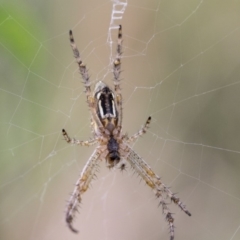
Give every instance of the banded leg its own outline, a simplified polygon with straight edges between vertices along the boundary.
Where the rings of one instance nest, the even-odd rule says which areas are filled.
[[[63,136],[67,143],[70,143],[75,145],[86,146],[90,146],[96,143],[97,141],[96,139],[92,139],[87,141],[83,141],[72,138],[70,138],[65,130],[66,129],[62,129],[62,132]]]
[[[66,222],[71,231],[75,233],[79,232],[72,226],[72,225],[74,218],[82,199],[82,194],[88,190],[89,186],[89,185],[95,174],[97,167],[97,160],[98,160],[101,153],[99,149],[96,149],[88,161],[81,173],[80,177],[76,183],[74,190],[71,196],[67,206],[66,217]]]
[[[180,198],[176,197],[176,194],[172,193],[168,187],[163,183],[161,181],[159,176],[155,174],[149,165],[139,156],[129,147],[130,151],[129,157],[133,159],[138,166],[140,166],[141,170],[143,170],[154,182],[158,187],[162,189],[162,190],[171,201],[173,202],[183,211],[189,216],[191,216],[191,213],[187,210],[185,206],[180,200]]]
[[[102,124],[97,115],[95,108],[95,102],[91,92],[91,85],[90,80],[86,66],[83,62],[80,55],[79,51],[76,44],[75,43],[72,31],[71,29],[69,32],[70,42],[70,44],[72,48],[74,56],[76,59],[77,63],[79,67],[80,73],[82,77],[84,83],[87,100],[88,105],[92,114],[93,119],[98,126],[100,130],[104,132],[104,128]]]
[[[78,49],[76,44],[75,43],[73,35],[72,30],[69,31],[70,42],[73,52],[74,56],[76,59],[77,63],[79,67],[80,73],[84,82],[85,90],[87,98],[87,101],[90,107],[92,105],[91,92],[91,86],[90,79],[88,74],[88,70],[86,69],[86,65],[84,64],[82,60]]]
[[[141,176],[148,186],[152,188],[156,196],[159,200],[159,205],[161,205],[162,209],[162,213],[163,213],[169,225],[170,229],[170,240],[174,240],[174,218],[173,218],[167,203],[163,200],[167,197],[177,205],[189,216],[191,216],[191,214],[185,207],[179,198],[178,198],[170,191],[168,187],[167,187],[160,181],[160,177],[155,174],[147,163],[129,147],[127,145],[123,152],[128,152],[126,159],[131,165],[134,170]]]
[[[115,85],[114,89],[116,94],[116,103],[119,116],[118,117],[118,125],[119,131],[121,130],[122,122],[122,98],[120,86],[120,82],[121,64],[122,46],[122,27],[123,26],[119,25],[118,36],[117,47],[117,51],[115,59],[113,63],[114,87]]]
[[[137,138],[141,136],[147,132],[147,130],[149,127],[151,120],[151,116],[149,116],[146,122],[141,128],[138,132],[131,136],[129,137],[127,136],[126,135],[124,140],[128,143],[134,142]]]

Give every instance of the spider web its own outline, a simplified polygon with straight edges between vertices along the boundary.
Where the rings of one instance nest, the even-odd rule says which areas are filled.
[[[170,205],[175,219],[175,239],[234,240],[240,239],[240,192],[239,188],[240,164],[240,130],[239,126],[240,76],[240,26],[240,1],[186,0],[162,0],[140,1],[135,0],[89,1],[22,1],[2,0],[0,4],[0,64],[1,74],[0,89],[1,105],[0,216],[1,239],[8,240],[24,239],[28,240],[69,239],[98,239],[113,240],[169,239],[168,227],[152,191],[128,168],[126,172],[108,171],[104,162],[99,164],[99,172],[90,189],[83,197],[83,203],[74,225],[81,232],[76,236],[67,228],[64,219],[64,211],[67,201],[81,170],[94,149],[68,145],[63,139],[60,129],[65,128],[70,136],[84,140],[91,136],[88,110],[79,73],[69,45],[68,30],[73,29],[76,42],[89,69],[91,80],[95,83],[100,80],[112,85],[112,60],[115,55],[118,24],[123,25],[124,51],[122,62],[122,91],[124,99],[123,128],[130,135],[137,131],[150,114],[153,118],[149,132],[132,146],[172,190],[177,193],[192,214],[191,219],[174,206]]]

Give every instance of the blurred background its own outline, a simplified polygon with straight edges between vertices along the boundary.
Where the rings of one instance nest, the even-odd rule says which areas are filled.
[[[169,229],[154,194],[129,167],[122,173],[118,170],[108,171],[105,161],[101,162],[97,178],[83,197],[83,202],[73,225],[80,231],[78,235],[72,233],[65,225],[65,212],[66,204],[82,169],[94,149],[68,145],[63,139],[60,129],[65,128],[70,136],[83,140],[91,138],[90,119],[82,82],[69,43],[68,29],[73,30],[76,43],[88,68],[93,84],[100,80],[112,85],[112,62],[115,55],[118,24],[123,25],[122,90],[124,100],[123,129],[130,135],[136,132],[151,114],[152,122],[149,131],[132,146],[172,190],[177,193],[192,214],[190,218],[174,206],[170,205],[175,219],[175,240],[235,240],[240,239],[240,109],[240,2],[235,0],[226,1],[202,0],[159,0],[143,1],[135,0],[105,1],[101,0],[81,1],[51,1],[1,0],[0,5],[0,114],[1,135],[0,142],[0,239],[51,240],[101,239],[108,240],[150,240],[169,239]]]

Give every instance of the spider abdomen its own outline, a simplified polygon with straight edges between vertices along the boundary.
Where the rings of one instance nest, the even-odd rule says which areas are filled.
[[[115,138],[112,136],[111,136],[108,142],[107,147],[109,154],[107,156],[107,160],[110,166],[111,167],[115,166],[120,160],[120,155],[118,149],[119,151],[119,145]]]

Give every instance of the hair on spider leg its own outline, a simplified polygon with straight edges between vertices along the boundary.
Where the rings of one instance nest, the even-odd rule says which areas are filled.
[[[134,168],[131,164],[131,168],[132,176],[136,176],[139,177],[140,175]]]
[[[92,180],[96,180],[97,179],[97,175],[95,173],[92,178]],[[93,186],[91,184],[92,184],[91,182],[90,185],[88,186]]]
[[[164,209],[167,209],[167,207],[169,204],[170,203],[166,203],[164,200],[160,200],[158,204],[158,207],[163,206]],[[160,198],[156,196],[156,199]]]
[[[165,217],[165,218],[169,223],[173,223],[174,222],[174,218],[171,216],[175,214],[174,213],[168,212]],[[172,226],[174,229],[175,227],[172,225]],[[171,224],[170,227],[171,228]]]
[[[181,210],[185,212],[188,216],[189,216],[193,215],[186,209],[186,205],[182,202],[181,202],[179,197],[176,197],[176,193],[173,193],[170,199],[170,200],[180,207]]]
[[[135,176],[140,177],[139,182],[140,183],[144,180],[142,179],[140,174],[136,171],[135,170],[133,167],[134,166],[131,166],[132,170],[132,176],[137,175]],[[146,183],[146,182],[145,181],[145,183]]]
[[[98,174],[100,171],[100,166],[101,165],[97,164],[95,170]],[[95,173],[94,175],[96,175]]]

